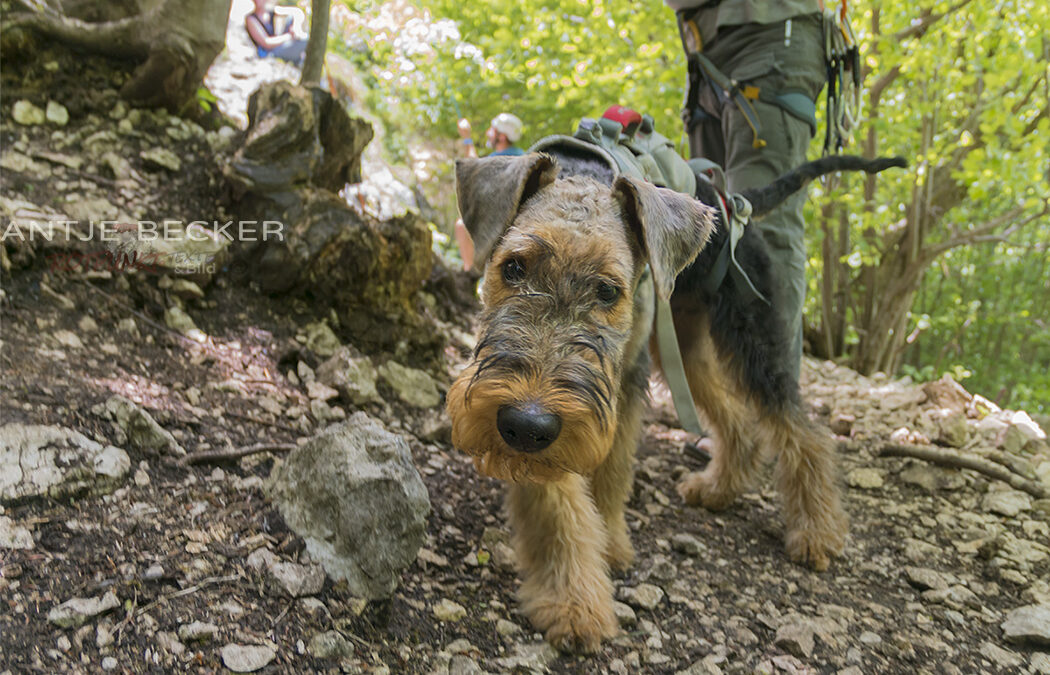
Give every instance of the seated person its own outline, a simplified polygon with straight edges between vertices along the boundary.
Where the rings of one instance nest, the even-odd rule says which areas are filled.
[[[246,28],[257,49],[260,59],[271,55],[294,64],[301,66],[305,56],[307,38],[302,26],[306,18],[297,7],[277,7],[277,0],[254,0],[255,11],[245,17]]]

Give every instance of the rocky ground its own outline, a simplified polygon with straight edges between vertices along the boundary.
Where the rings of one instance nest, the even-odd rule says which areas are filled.
[[[776,496],[766,481],[720,515],[682,505],[674,490],[677,477],[702,465],[682,449],[685,438],[658,387],[645,429],[628,517],[638,562],[615,581],[623,633],[592,657],[554,653],[516,609],[514,559],[500,513],[501,489],[451,448],[440,396],[471,347],[462,308],[451,311],[430,286],[419,304],[432,309],[428,324],[448,342],[441,367],[426,370],[394,353],[360,353],[324,307],[297,298],[264,296],[221,267],[194,279],[161,271],[54,266],[76,245],[4,243],[0,372],[0,673],[189,671],[474,673],[478,672],[747,673],[1050,672],[1050,454],[1042,428],[1025,413],[1003,410],[947,381],[925,386],[881,377],[865,378],[833,364],[806,361],[802,383],[815,416],[838,437],[851,534],[844,556],[822,575],[793,564],[785,557]],[[109,71],[80,71],[80,84],[62,79],[72,69],[58,57],[4,72],[0,206],[3,227],[28,220],[161,219],[172,214],[226,214],[215,161],[235,138],[232,131],[210,130],[156,111],[131,111],[121,106]],[[327,575],[276,507],[269,479],[292,447],[345,420],[380,425],[400,439],[421,475],[431,504],[420,549],[389,600],[367,602]],[[949,455],[975,457],[1006,472],[1010,485],[984,473],[884,454],[887,447],[934,447]],[[272,450],[226,459],[197,455],[259,444]]]

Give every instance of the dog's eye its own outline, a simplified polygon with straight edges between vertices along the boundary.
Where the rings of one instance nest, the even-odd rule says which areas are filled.
[[[525,275],[525,268],[521,260],[517,258],[512,258],[503,263],[502,268],[502,275],[504,280],[508,283],[517,283],[523,280]]]
[[[599,301],[606,305],[612,306],[618,299],[620,295],[620,288],[606,282],[599,282],[596,289],[596,294]]]

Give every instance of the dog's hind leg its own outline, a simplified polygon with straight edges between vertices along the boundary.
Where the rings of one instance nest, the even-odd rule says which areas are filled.
[[[613,589],[604,557],[608,538],[602,518],[591,497],[587,479],[575,474],[567,474],[562,479],[540,484],[524,483],[512,485],[507,496],[515,550],[524,576],[520,594],[524,612],[550,643],[561,649],[595,652],[603,638],[615,636],[619,628],[613,608]]]
[[[786,529],[786,549],[794,561],[807,563],[819,571],[827,569],[831,557],[841,553],[848,529],[848,519],[842,508],[832,441],[829,435],[816,427],[798,406],[789,406],[782,417],[763,419],[763,426],[773,449],[778,452],[776,475],[778,489],[782,496]]]
[[[703,471],[687,474],[678,485],[678,492],[688,504],[701,504],[710,510],[720,510],[730,505],[752,482],[761,465],[761,457],[748,395],[732,370],[734,366],[718,355],[710,335],[707,314],[702,314],[685,325],[676,323],[687,378],[696,405],[704,417],[714,440],[714,450],[711,461]]]

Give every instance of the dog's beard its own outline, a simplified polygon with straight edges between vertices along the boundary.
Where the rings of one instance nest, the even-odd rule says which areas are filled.
[[[454,382],[447,395],[447,408],[452,421],[452,440],[454,446],[472,457],[479,474],[514,483],[540,483],[558,479],[568,473],[588,475],[603,462],[611,447],[615,429],[609,421],[602,423],[587,406],[569,392],[539,388],[526,380],[514,377],[482,378],[475,379],[476,364],[472,364]],[[535,453],[520,452],[507,445],[499,433],[496,422],[500,407],[525,400],[540,400],[546,409],[557,412],[562,419],[562,432],[550,447]],[[615,420],[615,413],[607,419]]]

